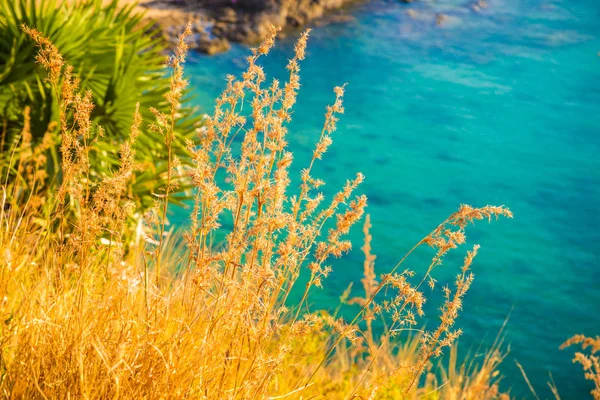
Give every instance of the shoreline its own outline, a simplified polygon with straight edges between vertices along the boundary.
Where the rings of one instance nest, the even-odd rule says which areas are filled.
[[[231,43],[254,44],[258,43],[266,37],[272,24],[282,28],[284,32],[299,28],[314,21],[321,20],[325,23],[345,22],[353,17],[343,11],[345,7],[365,0],[190,0],[120,0],[122,5],[137,3],[135,8],[144,14],[144,20],[154,22],[169,45],[175,45],[179,34],[188,22],[192,22],[192,34],[188,39],[188,45],[191,49],[210,55],[224,52],[230,49]]]
[[[192,34],[185,39],[190,49],[206,54],[212,55],[228,51],[233,43],[252,45],[258,44],[267,37],[272,25],[282,28],[281,36],[289,32],[310,24],[322,25],[347,22],[354,19],[351,9],[355,6],[370,0],[117,0],[122,5],[134,5],[134,10],[144,14],[143,21],[152,23],[159,30],[168,46],[174,48],[177,44],[178,36],[184,29],[188,22],[192,22]],[[468,0],[466,4],[471,11],[477,13],[488,7],[487,0]],[[435,12],[433,23],[438,26],[452,25],[452,18],[442,12]],[[420,12],[409,7],[406,12],[411,19],[418,19]],[[414,0],[398,0],[399,3],[411,4]],[[107,4],[113,0],[104,0]],[[62,0],[67,2],[76,0]]]

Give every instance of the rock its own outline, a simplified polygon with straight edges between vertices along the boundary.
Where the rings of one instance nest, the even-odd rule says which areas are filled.
[[[237,22],[238,18],[237,14],[234,9],[230,7],[226,7],[221,11],[222,13],[218,16],[216,18],[219,22],[228,23],[233,23]]]
[[[477,1],[471,5],[471,9],[476,12],[478,12],[487,7],[488,5],[486,1],[484,0],[479,0]]]
[[[286,15],[275,12],[263,13],[256,16],[248,22],[247,37],[243,42],[250,43],[257,43],[266,37],[271,30],[272,25],[282,27],[286,26]]]
[[[312,21],[318,20],[329,12],[352,2],[365,0],[153,0],[144,3],[143,8],[147,10],[146,18],[155,21],[162,27],[163,33],[167,40],[174,45],[178,35],[182,30],[187,21],[194,21],[192,32],[199,34],[189,39],[190,46],[211,54],[228,49],[230,41],[254,44],[261,41],[269,34],[271,25],[282,27],[297,28]],[[328,18],[323,18],[319,23],[343,22],[349,18],[346,16],[335,16]],[[402,0],[409,3],[413,0]]]
[[[197,21],[192,24],[192,32],[197,33],[203,32],[206,31],[206,23],[202,21]]]
[[[298,27],[302,24],[301,23],[297,18],[292,16],[288,16],[287,18],[286,16],[286,24],[289,26],[294,27]]]
[[[228,28],[228,24],[227,24],[223,22],[216,22],[213,26],[211,31],[213,35],[218,36],[225,36],[225,32],[227,32]]]
[[[460,26],[462,22],[460,18],[456,16],[447,15],[445,14],[440,13],[436,14],[436,25],[441,26],[445,28],[454,28]]]
[[[189,48],[211,55],[226,51],[230,49],[230,44],[228,40],[224,38],[212,37],[205,30],[200,32],[196,32],[185,38],[185,41]],[[174,47],[177,43],[177,36],[170,37],[170,41]]]
[[[442,13],[438,13],[437,15],[436,13],[436,20],[435,18],[436,25],[441,26],[448,18],[448,16]]]
[[[209,55],[213,55],[219,53],[224,52],[230,49],[230,44],[228,40],[224,38],[210,38],[206,37],[197,43],[196,49],[205,53]]]

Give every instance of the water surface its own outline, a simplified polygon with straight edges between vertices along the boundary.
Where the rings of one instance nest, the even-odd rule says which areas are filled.
[[[295,158],[295,172],[305,165],[320,129],[325,106],[333,100],[332,86],[348,82],[345,100],[346,115],[342,117],[330,153],[315,171],[329,183],[325,190],[329,194],[360,170],[367,178],[362,190],[368,195],[373,225],[373,245],[379,273],[387,272],[403,254],[462,203],[506,205],[516,214],[514,220],[479,224],[467,231],[469,242],[483,246],[475,263],[476,281],[467,296],[458,324],[464,329],[461,348],[491,345],[506,316],[512,311],[505,338],[512,346],[502,368],[504,387],[520,398],[531,397],[513,360],[521,362],[541,398],[551,398],[546,383],[551,373],[564,400],[588,398],[592,386],[585,381],[579,365],[571,365],[572,351],[558,351],[558,346],[573,334],[600,335],[600,229],[600,162],[599,158],[600,88],[600,5],[596,0],[488,0],[488,7],[476,13],[469,2],[442,0],[405,3],[376,1],[351,8],[349,22],[314,28],[302,68],[302,86],[289,139]],[[239,74],[249,50],[240,46],[216,57],[192,56],[187,69],[199,103],[207,112],[224,86],[225,74]],[[351,281],[356,282],[355,293],[359,295],[362,264],[360,228],[351,234],[356,244],[354,252],[334,263],[334,271],[322,292],[314,294],[320,305],[336,308],[339,296]],[[285,77],[284,65],[293,52],[293,36],[283,40],[262,64],[271,76]],[[453,258],[438,273],[439,280],[452,279],[457,270]],[[408,267],[423,271],[426,251],[409,262]],[[448,16],[440,27],[435,23],[438,12]]]

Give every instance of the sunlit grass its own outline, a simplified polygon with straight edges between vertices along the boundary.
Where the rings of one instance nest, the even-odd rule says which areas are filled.
[[[23,28],[41,48],[37,60],[48,69],[48,80],[60,106],[62,165],[58,178],[41,175],[46,145],[31,142],[25,111],[25,128],[3,166],[0,250],[1,391],[6,398],[198,398],[215,399],[298,398],[483,399],[509,398],[499,390],[497,367],[504,357],[500,340],[477,365],[473,360],[459,363],[454,345],[461,332],[454,324],[462,309],[462,300],[475,279],[470,268],[479,246],[468,251],[452,285],[440,287],[433,275],[448,253],[466,242],[465,229],[470,222],[513,216],[507,208],[490,206],[475,208],[464,205],[421,239],[388,274],[377,276],[370,246],[369,219],[365,223],[363,297],[344,298],[362,309],[351,321],[306,307],[311,292],[325,284],[332,257],[340,257],[352,247],[345,235],[364,215],[367,199],[357,192],[364,177],[359,172],[329,200],[318,189],[325,183],[313,175],[313,167],[326,154],[343,108],[344,87],[335,87],[332,105],[326,107],[325,120],[309,165],[301,172],[299,189],[290,188],[289,168],[293,159],[286,138],[300,82],[300,63],[304,58],[309,32],[302,35],[288,64],[289,80],[269,82],[258,63],[274,45],[277,29],[248,58],[248,68],[240,78],[230,77],[196,144],[188,143],[194,166],[186,170],[195,191],[191,225],[179,244],[169,228],[168,209],[173,181],[155,195],[155,208],[145,216],[136,232],[125,221],[135,210],[126,186],[136,168],[134,145],[142,125],[139,109],[135,110],[129,138],[120,148],[121,164],[110,177],[100,178],[90,173],[89,157],[103,131],[89,120],[94,107],[92,92],[78,93],[78,81],[54,45],[35,29]],[[170,92],[166,94],[169,110],[154,110],[150,129],[164,136],[170,171],[183,168],[171,151],[181,92],[187,83],[183,76],[186,48],[183,34],[170,64],[173,70]],[[421,330],[426,288],[445,293],[436,327]],[[418,247],[431,246],[436,255],[420,272],[404,269],[404,260]],[[214,243],[223,218],[233,221],[222,243]],[[372,322],[387,321],[383,334],[375,335]],[[299,290],[301,299],[295,305],[289,302],[291,290]],[[308,275],[306,286],[298,288],[301,271]],[[451,353],[449,363],[440,362],[443,351]]]

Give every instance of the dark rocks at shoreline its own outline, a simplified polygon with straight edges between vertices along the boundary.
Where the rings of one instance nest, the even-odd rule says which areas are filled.
[[[150,11],[148,17],[157,21],[168,41],[172,44],[176,43],[177,37],[188,21],[193,21],[193,35],[187,39],[189,47],[208,54],[214,54],[228,50],[231,42],[254,44],[264,39],[269,32],[271,25],[292,29],[300,27],[310,22],[321,18],[329,13],[357,0],[153,0],[140,5]]]
[[[217,22],[212,30],[215,35],[227,38],[228,40],[245,43],[255,43],[263,39],[268,33],[271,25],[282,27],[297,28],[323,16],[326,12],[340,8],[352,0],[237,0],[228,6],[220,9],[213,9],[212,16]]]
[[[178,37],[188,22],[192,21],[192,35],[186,39],[190,48],[211,55],[229,50],[232,42],[254,45],[263,40],[268,34],[272,25],[288,30],[297,29],[309,23],[319,26],[327,24],[352,21],[353,17],[343,10],[344,6],[366,0],[141,0],[140,7],[147,11],[147,17],[155,21],[159,25],[164,36],[171,45],[176,45]],[[434,24],[440,27],[451,28],[460,25],[460,18],[436,11],[433,15]],[[464,5],[474,12],[479,12],[488,7],[487,0],[468,0]],[[432,17],[428,14],[422,16],[421,11],[409,8],[406,13],[413,21]],[[403,3],[411,3],[417,0],[393,0]],[[121,0],[126,2],[131,0]]]
[[[212,22],[205,22],[201,19],[199,19],[191,24],[192,34],[185,39],[186,43],[189,48],[211,55],[220,53],[229,50],[231,46],[229,42],[226,38],[216,36],[211,33]],[[185,22],[183,25],[175,24],[163,28],[163,33],[172,46],[176,46],[179,34],[182,32]]]

